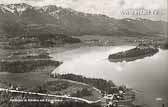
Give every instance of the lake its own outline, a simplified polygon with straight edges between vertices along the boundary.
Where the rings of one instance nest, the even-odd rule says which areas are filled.
[[[121,62],[117,63],[109,62],[107,58],[108,58],[108,55],[114,53],[130,49],[136,47],[134,46],[118,46],[114,47],[110,46],[106,47],[104,46],[98,47],[100,46],[95,46],[93,47],[84,47],[59,53],[54,53],[50,56],[53,56],[55,60],[63,61],[64,63],[54,70],[53,73],[58,73],[62,74],[71,73],[88,77],[97,78],[102,78],[108,80],[113,80],[115,84],[120,85],[124,84],[125,85],[136,90],[137,95],[137,99],[136,103],[139,104],[146,104],[150,107],[163,107],[161,106],[164,102],[165,106],[165,107],[168,106],[168,55],[168,51],[162,50],[160,49],[158,53],[153,56],[144,58],[145,59],[139,59],[135,61],[129,62]]]

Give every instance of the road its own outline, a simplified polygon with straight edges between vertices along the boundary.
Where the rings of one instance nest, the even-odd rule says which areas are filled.
[[[14,93],[26,94],[33,95],[46,96],[50,97],[63,98],[67,99],[80,101],[83,102],[90,104],[93,104],[99,102],[100,100],[95,101],[91,101],[84,99],[76,97],[71,97],[64,95],[63,96],[59,95],[46,94],[42,93],[28,92],[24,91],[12,90],[8,89],[0,88],[1,93],[2,91]]]
[[[61,98],[77,101],[84,102],[90,104],[94,104],[100,102],[101,102],[102,98],[106,98],[108,96],[105,96],[96,101],[91,101],[81,98],[76,97],[72,97],[64,95],[55,95],[42,93],[30,92],[23,91],[13,90],[2,88],[0,88],[0,92],[5,91],[5,92],[18,93],[23,94],[36,95],[50,97],[54,97],[60,99]],[[128,100],[120,100],[120,102],[129,102],[133,100],[130,99],[126,99]],[[122,107],[126,107],[126,105],[117,105],[120,107],[121,106]]]

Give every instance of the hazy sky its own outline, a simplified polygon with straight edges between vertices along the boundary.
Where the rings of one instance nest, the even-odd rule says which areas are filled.
[[[75,9],[75,10],[90,13],[95,13],[104,14],[113,17],[121,18],[122,17],[131,17],[129,16],[124,16],[121,14],[121,10],[130,9],[128,8],[134,9],[141,8],[153,10],[156,9],[163,9],[167,10],[167,2],[168,0],[0,0],[0,3],[4,4],[19,3],[26,3],[37,6],[50,5],[55,5],[63,7]],[[139,16],[148,18],[157,19],[166,19],[166,16],[164,15],[144,15],[146,16],[141,15]]]

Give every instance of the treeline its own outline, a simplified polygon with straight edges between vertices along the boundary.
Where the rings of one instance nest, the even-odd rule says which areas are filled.
[[[1,61],[0,64],[0,71],[3,72],[19,73],[30,72],[36,72],[34,71],[40,67],[50,66],[54,66],[56,67],[60,65],[60,62],[56,61],[48,60],[25,60],[25,62],[23,58],[23,61]]]
[[[168,39],[162,47],[164,48],[162,49],[168,49]]]
[[[80,75],[70,74],[61,74],[63,75],[58,74],[54,77],[61,79],[65,79],[79,82],[85,83],[95,87],[98,89],[99,89],[103,92],[102,93],[106,92],[109,93],[115,93],[115,89],[114,91],[111,87],[115,87],[115,84],[111,81],[104,80],[102,79],[88,78],[84,77]]]
[[[72,38],[72,37],[61,34],[55,34],[46,33],[42,34],[28,35],[26,35],[28,34],[16,36],[11,39],[8,40],[9,42],[8,46],[5,48],[15,48],[13,49],[18,48],[18,49],[22,48],[20,49],[25,48],[37,48],[41,47],[39,48],[46,47],[52,47],[54,46],[68,43],[69,44],[77,43],[81,42],[80,39],[76,38]]]
[[[134,48],[124,52],[120,52],[115,54],[109,55],[109,59],[117,59],[131,57],[135,57],[143,55],[151,54],[151,55],[159,51],[158,50],[158,49],[149,48],[145,49],[144,47],[144,49],[136,48],[138,47]]]

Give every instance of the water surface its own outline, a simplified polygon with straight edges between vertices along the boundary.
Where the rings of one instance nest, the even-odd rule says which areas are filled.
[[[82,75],[88,77],[97,78],[101,78],[109,80],[113,80],[116,84],[124,84],[136,90],[137,90],[139,100],[136,102],[143,104],[147,104],[151,107],[161,107],[161,103],[165,102],[166,104],[168,100],[168,59],[168,51],[160,50],[158,53],[151,57],[147,57],[143,59],[139,59],[135,61],[129,62],[121,62],[117,63],[109,62],[107,58],[108,58],[108,55],[114,53],[134,48],[134,46],[121,46],[119,47],[86,47],[64,52],[62,53],[53,54],[54,58],[54,59],[59,60],[64,62],[62,65],[55,69],[53,73],[73,73],[78,75]],[[155,101],[159,98],[164,100],[160,102],[159,101]],[[164,107],[168,106],[167,104]]]

